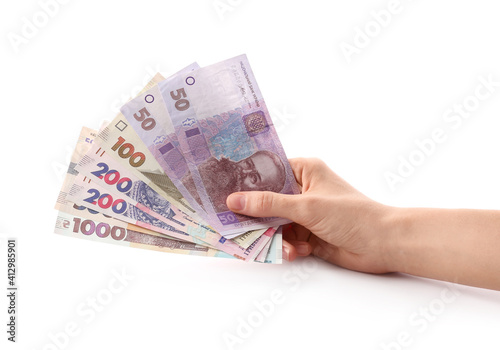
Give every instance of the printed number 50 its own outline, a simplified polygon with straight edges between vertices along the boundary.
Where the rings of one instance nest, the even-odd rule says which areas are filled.
[[[176,109],[180,111],[184,111],[190,107],[190,103],[189,102],[185,97],[187,97],[184,88],[180,88],[182,89],[177,89],[175,92],[173,91],[170,92],[170,96],[171,96],[173,100],[176,100],[175,105]]]
[[[230,212],[228,212],[219,214],[218,215],[220,221],[223,225],[227,225],[232,224],[238,222],[238,221],[234,213]]]
[[[144,130],[148,131],[152,129],[156,126],[156,121],[152,118],[146,118],[146,116],[150,117],[150,115],[149,111],[145,108],[143,108],[138,111],[141,114],[139,115],[136,113],[133,115],[136,120],[140,122],[142,121],[141,126]]]

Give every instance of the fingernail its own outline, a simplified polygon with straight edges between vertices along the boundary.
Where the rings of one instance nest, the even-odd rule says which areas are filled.
[[[288,262],[289,260],[289,248],[285,246],[283,246],[283,259],[287,260]]]
[[[245,204],[246,200],[245,195],[239,194],[233,194],[228,197],[227,202],[229,209],[237,211],[243,210],[245,208]]]
[[[296,244],[295,247],[298,254],[299,255],[308,255],[310,252],[309,244],[305,243],[307,244]]]

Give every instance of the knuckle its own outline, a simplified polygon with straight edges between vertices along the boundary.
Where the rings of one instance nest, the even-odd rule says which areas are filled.
[[[327,165],[321,159],[317,158],[295,158],[290,160],[290,164],[292,165],[293,169],[300,173],[301,173],[307,177],[324,168]]]
[[[308,217],[314,214],[317,210],[318,200],[316,197],[308,196],[302,200],[300,207],[301,212],[305,215],[304,216]]]
[[[299,158],[295,158],[289,159],[290,164],[294,165],[303,166],[307,163],[308,158],[298,157]]]
[[[310,158],[310,164],[313,169],[319,169],[324,167],[325,165],[324,161],[318,158]]]
[[[261,213],[265,213],[272,210],[273,209],[274,199],[274,194],[271,192],[262,192],[257,201],[256,202],[256,210]]]
[[[296,210],[298,211],[296,215],[300,218],[305,226],[309,228],[316,225],[319,217],[321,217],[322,213],[328,208],[329,204],[325,199],[320,196],[305,196],[301,201],[300,206]]]
[[[323,173],[323,168],[326,164],[321,160],[317,158],[308,158],[303,160],[302,173],[302,178],[311,180],[309,179],[317,178],[318,176],[319,175]]]

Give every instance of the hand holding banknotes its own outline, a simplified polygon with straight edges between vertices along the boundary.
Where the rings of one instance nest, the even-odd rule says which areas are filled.
[[[284,233],[283,251],[285,259],[292,261],[298,256],[315,255],[331,263],[353,270],[372,273],[400,272],[474,286],[500,290],[500,255],[497,250],[500,245],[500,211],[488,210],[409,208],[390,207],[373,201],[355,189],[336,174],[323,162],[317,159],[291,159],[290,164],[301,190],[300,195],[286,195],[270,192],[237,192],[228,197],[227,204],[230,209],[241,214],[258,217],[284,217],[295,222]]]
[[[121,107],[121,113],[98,131],[84,128],[81,133],[56,204],[59,212],[54,231],[59,234],[140,248],[170,252],[173,246],[177,253],[218,257],[270,264],[282,264],[282,229],[290,220],[278,217],[267,219],[236,215],[226,207],[226,197],[233,192],[255,190],[299,194],[299,189],[246,55],[240,55],[206,67],[193,63],[167,78],[158,73],[136,97]]]
[[[55,232],[65,235],[152,250],[170,251],[173,246],[177,253],[238,259],[250,262],[277,264],[282,262],[282,246],[286,260],[311,254],[348,269],[373,273],[399,272],[500,290],[500,233],[500,211],[397,208],[375,202],[349,185],[318,159],[297,159],[288,161],[247,58],[241,55],[201,68],[195,62],[166,79],[159,75],[155,76],[139,95],[121,107],[121,114],[99,131],[83,128],[56,204],[58,211]]]

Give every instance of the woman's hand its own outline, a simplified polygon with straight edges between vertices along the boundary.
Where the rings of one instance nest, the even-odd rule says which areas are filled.
[[[389,237],[384,223],[390,218],[391,209],[371,200],[353,188],[336,174],[321,160],[300,158],[289,160],[301,190],[301,195],[286,195],[269,192],[247,192],[235,193],[228,197],[227,204],[230,209],[241,214],[257,217],[283,217],[291,220],[295,223],[284,228],[284,258],[292,262],[298,256],[313,254],[332,263],[354,270],[376,273],[382,273],[392,271],[387,261]]]

